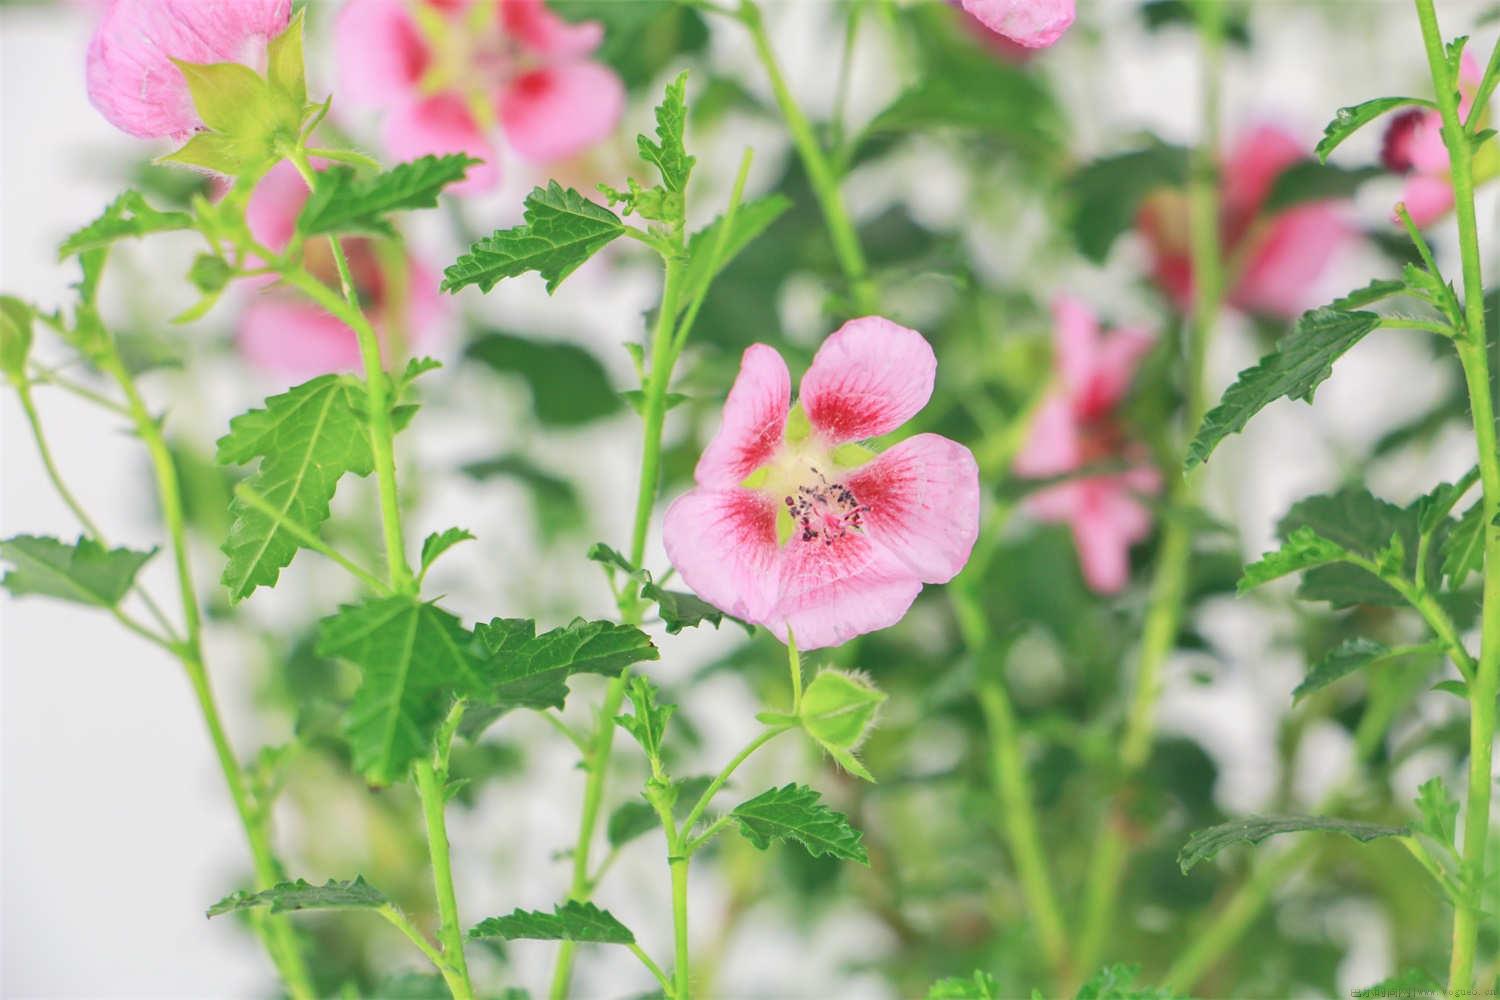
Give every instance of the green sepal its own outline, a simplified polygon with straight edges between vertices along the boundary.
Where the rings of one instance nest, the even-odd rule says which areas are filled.
[[[867,780],[873,780],[853,755],[873,729],[881,706],[887,698],[869,679],[860,674],[825,669],[816,676],[803,693],[800,706],[800,721],[806,732],[848,770]]]
[[[303,39],[306,7],[297,11],[285,31],[270,41],[267,51],[267,77],[272,87],[278,89],[300,108],[306,105],[308,96],[306,83]]]
[[[813,432],[809,417],[800,402],[789,411],[783,436],[785,441],[795,444],[807,440]]]

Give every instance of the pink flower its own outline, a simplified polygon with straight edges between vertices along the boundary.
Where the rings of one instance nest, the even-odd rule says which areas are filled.
[[[947,582],[964,566],[976,538],[980,498],[977,466],[969,449],[937,434],[917,434],[877,455],[857,442],[891,433],[920,411],[930,399],[937,367],[933,351],[921,334],[875,316],[850,321],[823,343],[802,381],[797,407],[791,408],[790,373],[776,350],[760,343],[745,350],[740,373],[726,401],[722,426],[701,457],[695,472],[697,487],[675,501],[665,514],[664,541],[668,556],[688,585],[707,601],[733,615],[765,626],[785,642],[789,629],[803,649],[823,648],[896,623],[905,613],[925,583]]]
[[[243,311],[237,335],[238,348],[250,361],[267,370],[299,378],[359,367],[360,357],[355,332],[326,311],[281,287],[264,289]],[[384,340],[390,340],[393,318],[406,347],[421,346],[440,338],[448,309],[438,294],[438,276],[400,250],[393,250],[405,272],[392,277],[392,268],[369,239],[353,238],[341,240],[361,301]],[[290,162],[283,162],[271,170],[257,185],[246,208],[246,218],[254,238],[273,251],[281,251],[290,243],[298,213],[310,192]],[[340,285],[326,239],[308,241],[306,267],[332,287]]]
[[[196,63],[243,62],[259,68],[264,64],[267,43],[288,27],[292,0],[111,0],[88,46],[86,70],[89,99],[108,121],[127,133],[142,138],[170,138],[180,142],[203,128],[183,77],[171,59]]]
[[[1452,210],[1454,202],[1449,155],[1441,135],[1442,121],[1439,111],[1412,108],[1394,117],[1387,128],[1382,147],[1381,161],[1391,172],[1406,175],[1402,199],[1415,225],[1420,228],[1431,225]],[[1460,116],[1467,118],[1482,75],[1477,63],[1466,51],[1460,65]],[[1400,221],[1393,212],[1392,218]]]
[[[1041,48],[1050,46],[1057,42],[1075,19],[1075,0],[960,0],[963,9],[992,31],[1026,48]]]
[[[1143,461],[1142,449],[1126,439],[1115,411],[1129,386],[1138,362],[1149,351],[1154,339],[1146,330],[1126,327],[1103,335],[1092,312],[1078,300],[1061,296],[1054,305],[1054,350],[1059,384],[1036,412],[1027,441],[1014,463],[1017,474],[1037,478],[1062,476],[1102,463],[1133,463],[1122,471],[1073,479],[1039,490],[1026,499],[1025,509],[1040,520],[1070,523],[1086,583],[1098,593],[1116,593],[1129,581],[1129,547],[1149,535],[1152,517],[1137,495],[1157,493],[1161,486],[1158,470]]]
[[[1343,243],[1355,233],[1333,201],[1304,202],[1264,219],[1262,208],[1277,179],[1288,167],[1307,159],[1298,141],[1273,126],[1261,126],[1241,136],[1231,149],[1223,168],[1223,199],[1220,223],[1223,258],[1232,269],[1228,302],[1246,311],[1292,318],[1313,304],[1314,284]],[[1191,308],[1194,286],[1188,238],[1188,210],[1184,193],[1164,191],[1146,200],[1136,221],[1153,252],[1155,279],[1184,312]]]
[[[602,26],[596,22],[570,24],[550,12],[541,0],[349,0],[337,19],[336,40],[341,69],[341,95],[352,102],[385,109],[384,142],[392,157],[411,160],[423,155],[462,152],[487,161],[451,190],[468,193],[494,187],[499,176],[492,136],[498,128],[514,151],[529,161],[547,163],[573,156],[612,133],[624,109],[624,85],[610,69],[587,58],[602,42]]]

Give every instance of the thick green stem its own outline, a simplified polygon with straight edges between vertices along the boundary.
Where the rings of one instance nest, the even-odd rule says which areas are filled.
[[[413,765],[413,772],[425,819],[428,846],[440,919],[438,934],[444,961],[443,975],[454,1000],[474,1000],[463,949],[464,934],[460,923],[452,873],[445,817],[444,777],[439,775],[431,761],[423,759]]]
[[[674,1000],[691,1000],[691,980],[687,896],[689,859],[684,856],[671,858],[670,862],[673,908],[674,938]]]
[[[1206,410],[1205,368],[1208,345],[1223,300],[1225,279],[1219,219],[1220,205],[1218,170],[1220,79],[1224,11],[1222,3],[1197,4],[1203,43],[1202,135],[1194,155],[1189,194],[1191,251],[1194,297],[1186,347],[1184,435],[1190,439]],[[1120,751],[1120,780],[1127,785],[1148,761],[1155,734],[1155,718],[1165,664],[1176,644],[1184,609],[1193,544],[1193,523],[1186,514],[1196,501],[1196,480],[1177,475],[1169,494],[1174,515],[1165,523],[1144,623],[1135,679]],[[1097,963],[1113,921],[1121,878],[1129,847],[1122,799],[1118,795],[1111,807],[1113,815],[1104,825],[1089,871],[1085,893],[1085,914],[1076,954],[1075,971],[1085,974]]]
[[[126,395],[130,415],[149,454],[176,570],[186,638],[175,647],[198,703],[228,790],[250,847],[257,886],[267,889],[278,881],[282,874],[271,847],[266,811],[248,794],[243,770],[229,742],[204,663],[201,646],[201,615],[189,558],[182,494],[175,463],[160,428],[111,342],[111,352],[102,363]],[[316,995],[293,930],[284,917],[268,915],[256,918],[265,945],[293,998],[309,1000]]]
[[[1457,352],[1463,365],[1473,419],[1483,493],[1485,544],[1481,644],[1476,673],[1468,688],[1471,712],[1469,774],[1462,849],[1462,880],[1465,890],[1455,909],[1448,988],[1451,995],[1466,993],[1473,988],[1475,956],[1480,920],[1479,898],[1484,879],[1493,781],[1492,752],[1497,722],[1495,701],[1500,693],[1500,527],[1494,522],[1500,511],[1500,454],[1497,450],[1494,403],[1491,391],[1489,347],[1485,324],[1482,269],[1475,208],[1472,147],[1459,113],[1458,83],[1448,67],[1433,0],[1416,0],[1416,7],[1443,125],[1443,137],[1449,153],[1462,267],[1466,330]]]
[[[839,185],[840,178],[810,123],[792,95],[769,41],[759,6],[752,0],[741,0],[738,17],[750,32],[758,57],[766,72],[791,137],[820,207],[831,242],[848,286],[851,305],[858,314],[869,314],[879,311],[879,296],[868,270],[868,265],[856,230],[844,204]]]

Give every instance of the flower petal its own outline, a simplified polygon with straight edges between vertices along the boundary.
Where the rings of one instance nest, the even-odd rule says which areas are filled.
[[[501,0],[501,13],[504,30],[534,53],[556,58],[579,57],[592,53],[603,42],[604,26],[598,21],[571,23],[554,14],[542,0]]]
[[[1073,22],[1075,15],[1075,0],[962,0],[962,8],[991,30],[1025,47],[1039,48],[1053,45]]]
[[[265,370],[300,378],[357,368],[360,362],[357,338],[351,329],[326,311],[308,303],[272,294],[259,297],[245,309],[240,319],[237,340],[239,349],[248,360]]]
[[[1277,216],[1257,242],[1230,297],[1233,304],[1249,311],[1290,318],[1315,305],[1312,296],[1316,283],[1335,255],[1355,233],[1332,202],[1317,202],[1297,207]]]
[[[866,509],[864,520],[869,537],[897,557],[924,583],[944,583],[958,573],[967,561],[978,534],[980,493],[977,462],[968,448],[940,435],[923,433],[901,442],[850,474],[844,482]]]
[[[257,184],[246,203],[245,218],[251,233],[257,242],[274,251],[281,251],[286,248],[295,232],[297,218],[310,193],[308,187],[290,161],[282,161],[270,170]]]
[[[1417,228],[1424,228],[1443,218],[1454,207],[1454,195],[1451,181],[1445,176],[1415,175],[1408,178],[1403,187],[1403,201]]]
[[[695,470],[695,479],[702,486],[714,488],[735,487],[754,471],[772,458],[781,444],[790,404],[790,376],[785,362],[775,349],[763,344],[754,344],[744,352],[740,371],[725,403],[721,426],[702,454]]]
[[[358,105],[379,106],[415,97],[421,79],[430,65],[432,54],[406,0],[350,0],[339,12],[334,27],[334,41],[338,63],[340,87],[338,97]]]
[[[1046,478],[1077,469],[1083,460],[1078,422],[1070,402],[1061,392],[1055,392],[1040,405],[1032,419],[1026,441],[1014,460],[1013,467],[1018,474],[1032,478]]]
[[[1129,580],[1129,547],[1150,532],[1150,514],[1119,482],[1101,479],[1090,481],[1072,523],[1074,536],[1085,580],[1092,590],[1106,594],[1117,593]]]
[[[467,194],[485,191],[494,187],[500,176],[494,149],[480,129],[462,98],[454,94],[440,94],[429,98],[396,104],[389,112],[384,125],[384,139],[387,150],[396,160],[412,160],[428,154],[466,153],[485,162],[468,170],[465,180],[446,189],[454,194]]]
[[[730,614],[759,625],[767,622],[776,603],[781,552],[776,543],[775,506],[769,497],[744,489],[717,490],[695,489],[676,499],[667,510],[663,524],[663,541],[668,557],[685,582],[699,597]]]
[[[240,60],[255,64],[269,40],[288,27],[292,0],[114,0],[103,14],[88,47],[86,72],[89,100],[113,125],[136,137],[184,139],[202,127],[182,75],[171,59],[204,64]]]
[[[500,116],[507,140],[520,156],[532,162],[546,163],[574,156],[613,133],[623,111],[625,94],[623,83],[613,71],[598,63],[584,62],[551,66],[522,74],[511,81],[500,98]]]
[[[1092,310],[1081,300],[1071,295],[1058,295],[1053,304],[1053,341],[1056,366],[1071,395],[1076,397],[1086,393],[1093,379],[1098,359],[1100,335],[1097,319]]]
[[[897,429],[925,406],[933,390],[937,362],[931,347],[922,334],[877,316],[852,319],[824,341],[800,385],[800,401],[813,427],[831,444],[877,437]]]
[[[901,620],[921,589],[922,583],[894,555],[866,535],[848,533],[828,543],[819,539],[805,541],[797,534],[788,542],[781,563],[781,596],[771,620],[764,624],[784,642],[789,627],[799,647],[806,650],[836,645],[858,635],[888,627]]]

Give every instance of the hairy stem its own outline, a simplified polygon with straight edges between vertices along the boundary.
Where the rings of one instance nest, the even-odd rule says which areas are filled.
[[[423,810],[440,919],[438,937],[442,946],[443,966],[442,973],[454,1000],[474,1000],[463,949],[464,936],[459,917],[452,872],[445,818],[445,791],[446,775],[439,775],[432,762],[424,759],[413,765],[413,774]]]
[[[684,856],[670,858],[669,862],[671,874],[674,934],[674,1000],[691,1000],[691,981],[687,892],[689,859]]]
[[[1475,675],[1468,688],[1471,711],[1468,791],[1465,809],[1461,876],[1465,891],[1455,908],[1448,988],[1453,996],[1469,992],[1473,988],[1475,956],[1480,921],[1479,894],[1483,884],[1493,782],[1492,753],[1497,722],[1495,702],[1500,691],[1500,527],[1494,522],[1500,511],[1500,454],[1497,450],[1494,404],[1490,386],[1489,347],[1485,324],[1481,260],[1474,199],[1472,147],[1459,113],[1458,82],[1448,68],[1433,0],[1416,0],[1416,8],[1443,125],[1443,137],[1449,153],[1461,257],[1466,329],[1457,349],[1464,370],[1475,431],[1483,494],[1485,544],[1481,644]]]

